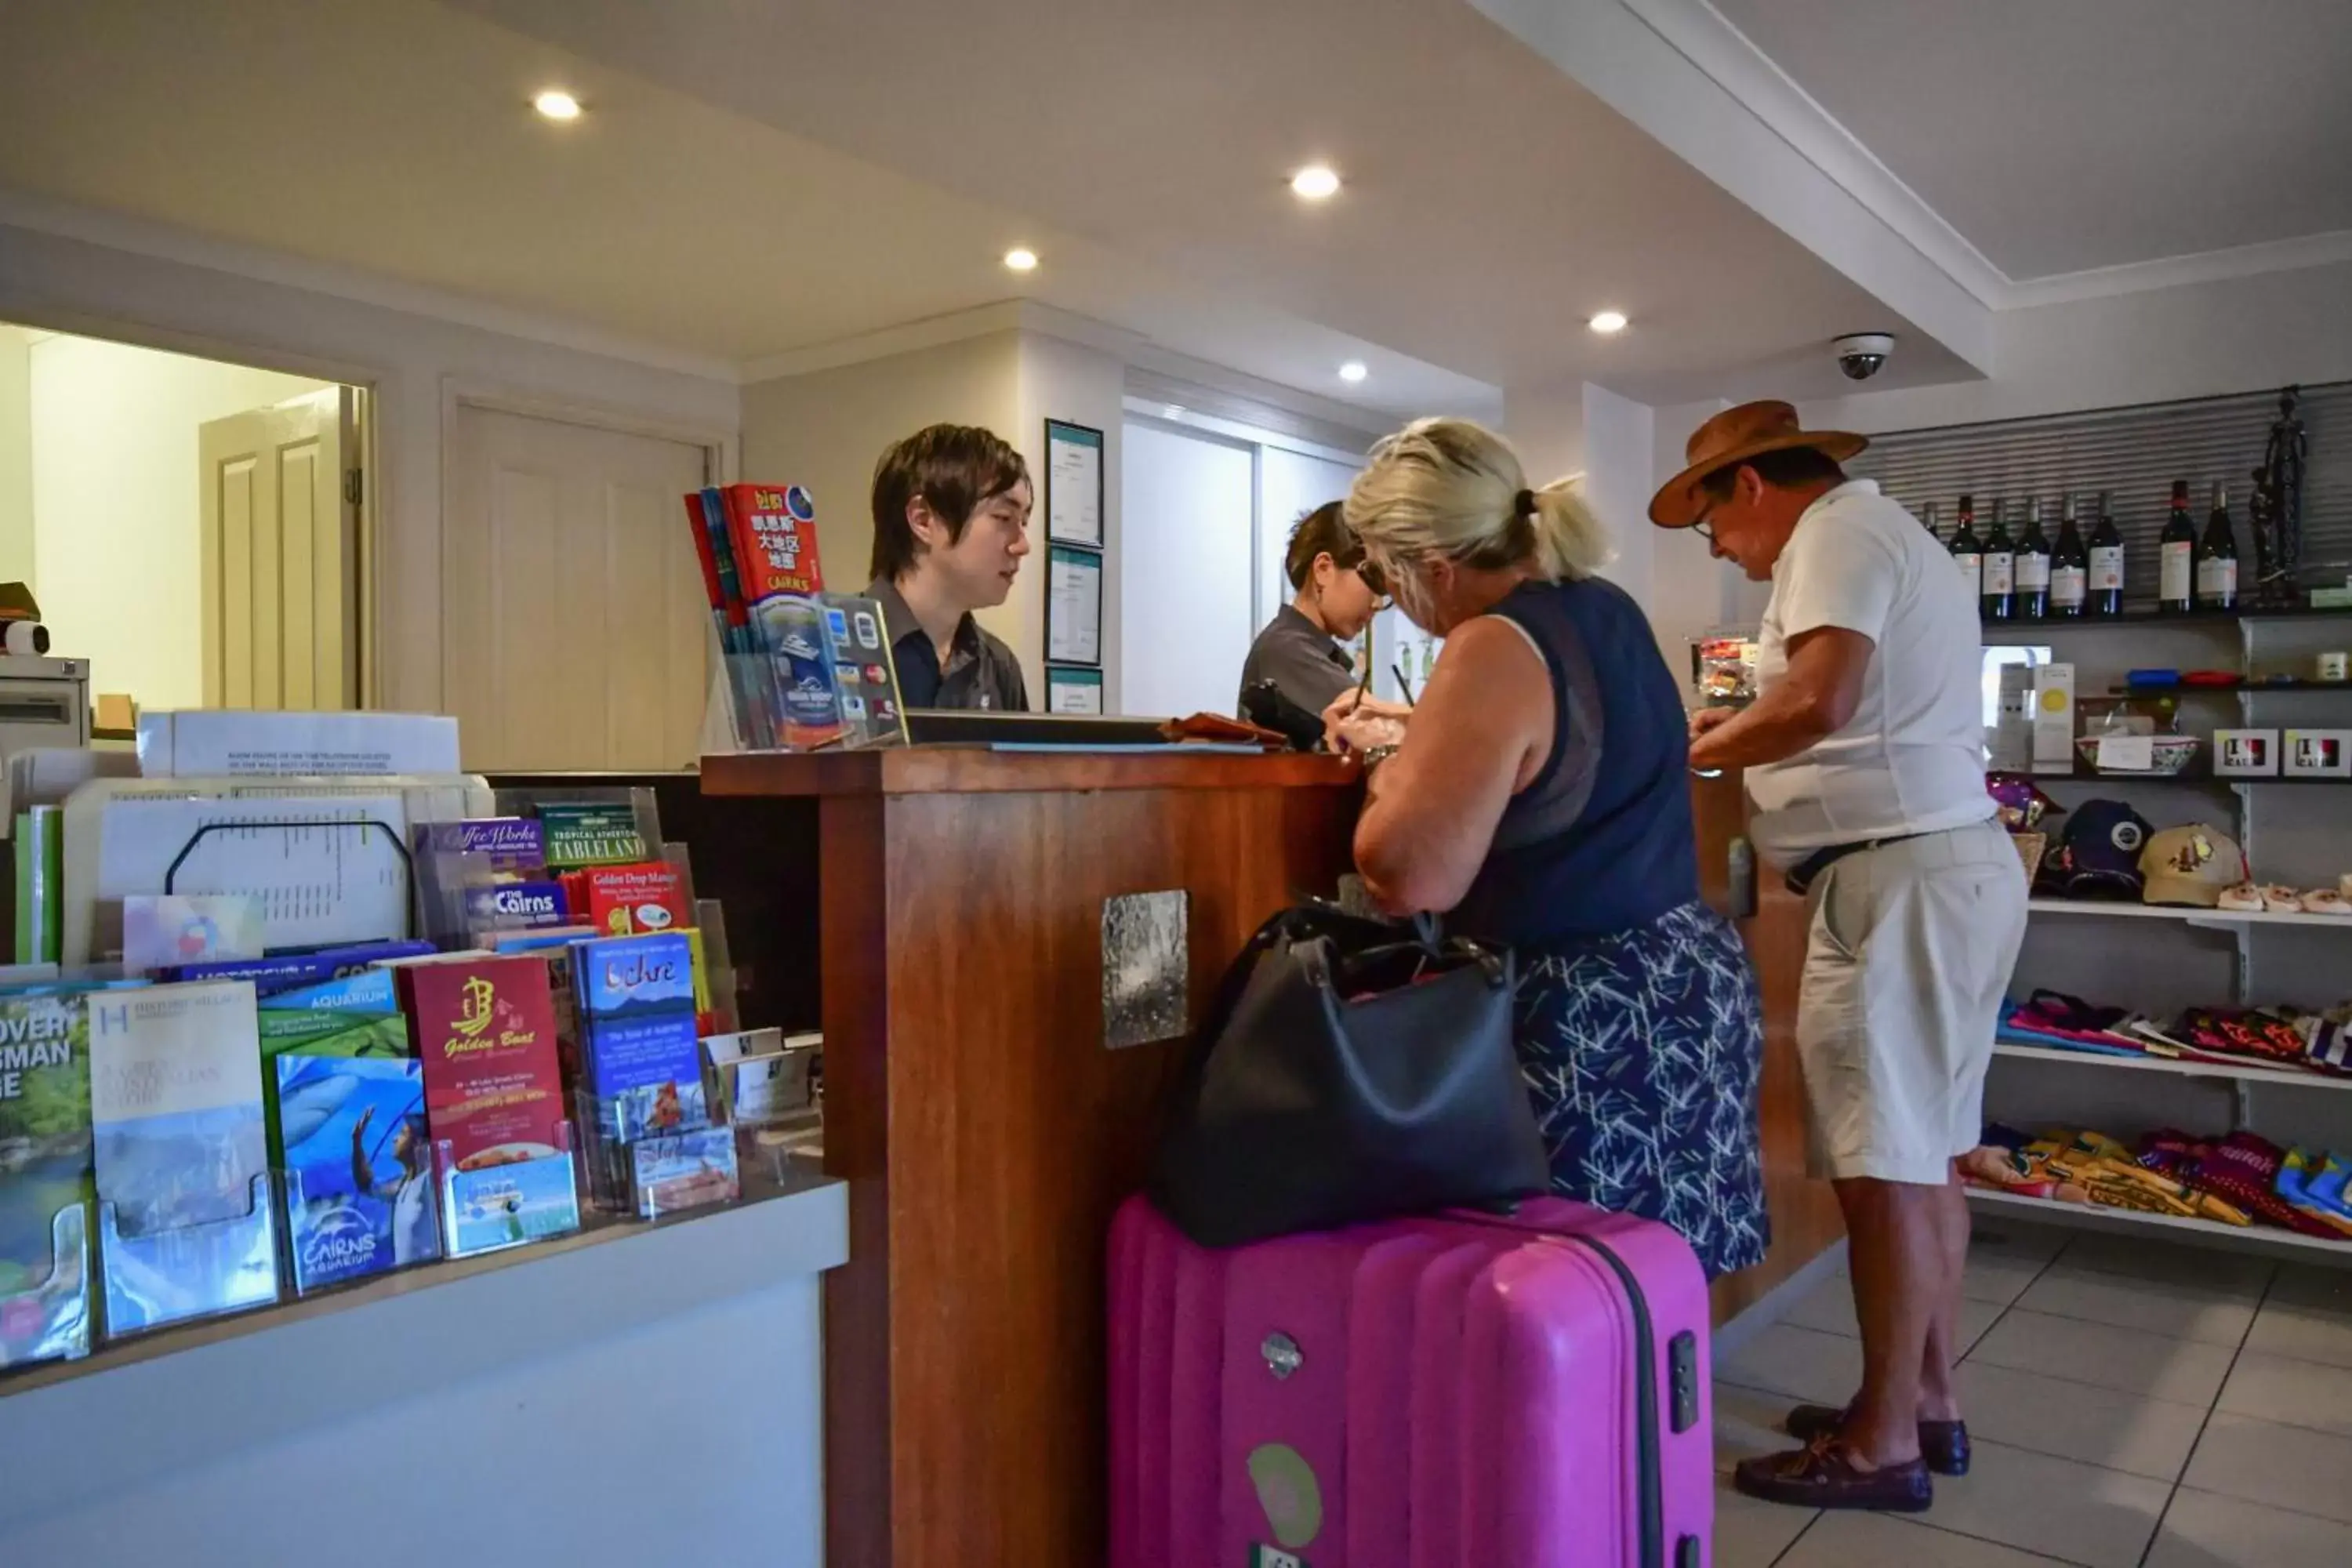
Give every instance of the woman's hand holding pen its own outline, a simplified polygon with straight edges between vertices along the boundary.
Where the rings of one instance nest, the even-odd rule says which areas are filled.
[[[1327,745],[1335,751],[1352,749],[1360,751],[1378,744],[1394,744],[1401,741],[1411,707],[1374,697],[1356,688],[1341,692],[1323,711]]]

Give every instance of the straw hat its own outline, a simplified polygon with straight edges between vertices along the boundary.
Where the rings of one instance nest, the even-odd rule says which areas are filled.
[[[1698,482],[1709,474],[1765,453],[1801,447],[1813,448],[1840,462],[1858,454],[1869,445],[1866,437],[1848,432],[1802,430],[1793,406],[1785,401],[1768,400],[1748,403],[1720,412],[1705,422],[1686,443],[1687,467],[1659,489],[1649,506],[1649,516],[1657,526],[1673,529],[1690,527],[1698,518]]]

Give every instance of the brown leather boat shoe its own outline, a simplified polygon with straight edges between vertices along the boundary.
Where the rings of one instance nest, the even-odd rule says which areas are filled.
[[[1854,1468],[1841,1439],[1828,1435],[1798,1450],[1744,1460],[1735,1468],[1734,1485],[1741,1493],[1767,1501],[1798,1507],[1911,1512],[1926,1511],[1933,1503],[1932,1481],[1924,1459],[1864,1472]]]
[[[1918,1438],[1923,1459],[1935,1475],[1961,1478],[1969,1472],[1970,1447],[1965,1422],[1919,1421]],[[1792,1437],[1808,1444],[1819,1436],[1838,1431],[1849,1413],[1845,1410],[1819,1405],[1801,1405],[1793,1408],[1784,1420],[1784,1428]]]

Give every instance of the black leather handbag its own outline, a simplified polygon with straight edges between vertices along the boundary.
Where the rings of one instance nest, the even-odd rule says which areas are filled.
[[[1312,904],[1284,910],[1266,921],[1229,967],[1184,1064],[1153,1168],[1150,1195],[1167,1217],[1197,1244],[1225,1247],[1291,1233],[1458,1206],[1505,1205],[1549,1188],[1548,1157],[1512,1044],[1515,969],[1508,951],[1438,933],[1433,921],[1405,929]]]

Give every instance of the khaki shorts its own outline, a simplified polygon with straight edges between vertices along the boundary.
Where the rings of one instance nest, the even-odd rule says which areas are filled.
[[[2024,934],[2027,889],[2019,856],[2004,832],[1990,822],[1856,852],[1838,860],[1818,879],[1795,1030],[1809,1105],[1811,1169],[1814,1175],[1942,1185],[1952,1160],[1976,1146],[1981,1132],[1982,1091],[2000,1009]]]

